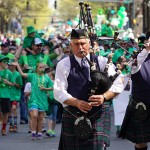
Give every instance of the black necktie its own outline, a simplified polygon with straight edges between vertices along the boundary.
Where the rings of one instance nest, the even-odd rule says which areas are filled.
[[[82,57],[81,63],[81,67],[87,79],[89,80],[89,68],[87,64],[85,59],[83,58]]]

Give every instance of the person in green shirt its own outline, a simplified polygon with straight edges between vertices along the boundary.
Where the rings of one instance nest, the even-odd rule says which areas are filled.
[[[17,132],[18,129],[17,124],[17,105],[20,100],[21,96],[21,88],[23,83],[22,82],[22,78],[19,72],[17,71],[16,70],[16,66],[15,66],[11,64],[15,61],[13,60],[9,60],[8,65],[9,70],[12,72],[14,81],[14,86],[12,86],[10,90],[11,94],[10,100],[11,102],[11,113],[9,115],[8,119],[10,124],[9,129],[10,132]],[[12,120],[12,114],[13,116],[13,121]],[[14,124],[13,122],[14,121]]]
[[[44,54],[44,61],[45,63],[50,56],[49,55],[50,51],[52,52],[53,50],[53,43],[48,41],[47,41],[40,36],[33,26],[28,26],[27,29],[27,37],[26,35],[23,41],[23,47],[25,51],[23,51],[24,59],[26,59],[26,55],[28,55],[33,54],[34,56],[34,51],[32,49],[32,44],[35,38],[39,38],[42,42],[44,47],[45,46],[48,46],[50,50],[47,50],[41,52]],[[55,55],[57,54],[55,53],[54,53]]]
[[[47,109],[48,111],[47,91],[52,90],[51,86],[52,84],[50,78],[49,79],[48,75],[44,74],[45,70],[45,65],[42,63],[38,63],[36,66],[36,72],[34,73],[23,73],[18,63],[19,62],[14,62],[13,65],[16,65],[18,70],[22,76],[28,80],[31,84],[31,93],[30,98],[28,102],[28,106],[30,115],[31,123],[31,140],[35,140],[36,138],[41,139],[42,139],[42,129],[44,113]],[[37,131],[37,136],[36,134]]]
[[[13,80],[13,76],[11,71],[7,69],[7,67],[8,57],[7,57],[4,55],[0,54],[0,111],[2,114],[2,127],[1,131],[2,135],[6,135],[6,126],[8,119],[8,115],[10,111],[10,96],[11,98],[10,92],[10,88],[14,85],[13,82],[14,82]]]
[[[57,116],[58,108],[58,101],[56,101],[54,97],[53,91],[54,90],[50,91],[49,90],[48,95],[49,111],[47,114],[48,116],[48,129],[46,135],[51,137],[55,137],[56,133],[55,132],[55,128]],[[54,75],[54,70],[49,70],[48,69],[47,74],[50,78],[52,80],[51,84],[52,83],[51,87],[53,88],[53,86],[54,82],[53,84],[55,73]]]
[[[19,61],[20,65],[26,69],[29,69],[34,70],[38,62],[43,62],[43,63],[46,67],[50,66],[52,67],[54,66],[51,61],[48,55],[45,55],[42,53],[43,43],[41,40],[42,39],[36,38],[35,37],[32,44],[32,48],[33,54],[32,54],[25,56],[23,55],[21,56]],[[44,58],[47,57],[46,62]]]

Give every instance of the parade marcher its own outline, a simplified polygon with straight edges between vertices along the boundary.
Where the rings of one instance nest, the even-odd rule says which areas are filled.
[[[2,135],[6,135],[6,127],[8,119],[8,114],[9,114],[11,110],[10,97],[11,99],[10,89],[12,85],[13,87],[13,76],[11,71],[7,69],[8,58],[5,56],[1,54],[0,55],[0,112],[2,112],[2,127],[1,131]]]
[[[33,51],[32,50],[32,42],[34,38],[40,38],[40,36],[38,35],[36,35],[36,31],[34,27],[32,26],[28,26],[27,29],[27,37],[26,35],[23,41],[23,47],[27,52],[32,54],[33,53],[35,52]]]
[[[18,102],[20,101],[21,95],[22,79],[22,78],[19,72],[17,71],[16,70],[16,66],[14,66],[11,64],[15,61],[12,59],[10,61],[9,59],[8,66],[9,70],[12,72],[14,81],[14,85],[15,86],[11,87],[10,91],[11,95],[10,102],[11,100],[11,112],[8,117],[8,120],[10,124],[9,129],[10,132],[16,132],[18,131],[17,120],[17,112],[18,114],[17,110]],[[14,124],[13,122],[14,120]]]
[[[150,71],[149,67],[150,61],[150,32],[147,32],[146,36],[145,45],[146,48],[141,52],[138,54],[137,59],[137,64],[133,66],[132,67],[131,73],[132,87],[130,101],[127,107],[126,113],[125,116],[121,129],[119,136],[135,143],[135,150],[147,150],[148,148],[147,143],[150,142],[150,114],[149,116],[150,110],[150,87]]]
[[[11,64],[15,61],[13,59],[11,60],[9,60],[8,65],[9,70],[12,72],[14,81],[13,85],[10,90],[11,96],[10,100],[11,102],[11,112],[8,117],[8,120],[10,124],[9,129],[10,132],[17,132],[18,130],[17,121],[17,117],[18,115],[17,110],[18,102],[20,101],[21,95],[22,79],[22,78],[19,72],[17,71],[16,70],[16,66],[15,66]],[[14,124],[13,122],[14,120]]]
[[[33,26],[28,26],[27,29],[27,36],[24,38],[23,43],[23,47],[26,52],[23,51],[23,57],[22,57],[24,61],[26,67],[28,67],[29,64],[27,63],[29,63],[26,57],[26,55],[33,54],[34,56],[35,52],[36,51],[34,51],[32,46],[34,39],[39,39],[41,40],[43,45],[42,47],[42,49],[44,45],[45,47],[45,45],[49,47],[49,50],[41,51],[43,54],[43,63],[45,63],[46,64],[49,58],[49,52],[52,51],[53,43],[45,40],[46,39],[42,39]]]
[[[53,91],[49,91],[48,94],[49,109],[48,122],[48,129],[46,135],[48,136],[55,137],[56,135],[55,128],[57,116],[58,108],[58,101],[55,100],[54,97]],[[52,79],[50,80],[54,81],[54,77],[55,75],[53,70],[49,70],[48,72],[47,70],[47,75]],[[53,81],[52,83],[52,89],[53,87]]]
[[[114,125],[115,125],[117,129],[116,133],[116,137],[118,137],[123,120],[124,116],[125,116],[125,112],[129,101],[129,96],[131,92],[131,88],[130,73],[131,70],[129,66],[127,68],[122,71],[122,75],[124,79],[124,89],[117,97],[113,99],[114,117]],[[122,68],[123,66],[126,62],[126,58],[124,56],[120,56],[118,60],[118,65],[119,63]]]
[[[31,125],[31,140],[35,140],[36,138],[40,140],[41,138],[42,140],[42,128],[43,124],[44,112],[48,109],[47,92],[47,91],[52,90],[51,86],[51,82],[50,78],[46,75],[44,74],[45,68],[44,64],[39,62],[36,67],[35,73],[23,73],[18,63],[16,62],[14,62],[13,65],[16,65],[18,70],[23,77],[28,79],[29,82],[31,82],[31,92],[30,99],[28,102],[28,108],[30,113]]]
[[[44,58],[44,54],[42,53],[40,52],[42,52],[43,44],[42,40],[39,38],[34,38],[32,41],[32,48],[33,54],[31,54],[27,55],[26,60],[25,62],[24,60],[24,56],[21,56],[19,61],[21,65],[21,66],[28,65],[29,65],[30,69],[33,70],[35,69],[37,62],[43,62]],[[53,65],[50,59],[47,59],[47,61],[45,63],[46,66],[53,66]]]
[[[83,67],[83,63],[84,56],[81,54],[84,53],[88,59],[93,59],[97,66],[101,69],[99,70],[104,71],[105,66],[107,63],[107,58],[100,56],[98,57],[94,55],[90,55],[89,50],[90,52],[90,41],[88,37],[86,29],[73,29],[71,33],[71,48],[73,53],[70,57],[66,57],[57,64],[55,76],[54,89],[54,95],[55,99],[59,101],[64,107],[62,122],[62,127],[60,140],[59,145],[59,150],[84,150],[82,149],[91,150],[101,150],[105,145],[105,147],[109,146],[110,138],[109,140],[110,134],[110,100],[116,96],[123,90],[123,85],[122,80],[119,76],[113,84],[110,89],[102,94],[89,96],[88,90],[90,77],[88,76],[90,67],[86,69],[87,73],[85,73],[85,68]],[[89,129],[86,133],[92,133],[88,135],[90,136],[82,140],[82,135],[76,136],[75,131],[79,132],[78,130],[74,130],[75,125],[80,120],[76,120],[77,118],[82,120],[83,115],[88,117],[87,121],[91,123],[91,127],[83,128],[83,131]],[[109,68],[109,75],[115,71],[111,68]],[[89,66],[86,60],[87,68]],[[89,131],[91,128],[92,132]],[[75,124],[75,120],[77,121]]]

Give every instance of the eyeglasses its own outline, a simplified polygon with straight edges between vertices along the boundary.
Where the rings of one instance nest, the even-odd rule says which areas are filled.
[[[37,44],[36,47],[42,47],[44,45],[40,44]]]

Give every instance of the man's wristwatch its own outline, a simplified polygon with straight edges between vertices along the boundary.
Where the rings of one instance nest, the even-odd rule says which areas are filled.
[[[107,101],[107,100],[104,94],[102,95],[104,99],[104,102]]]

